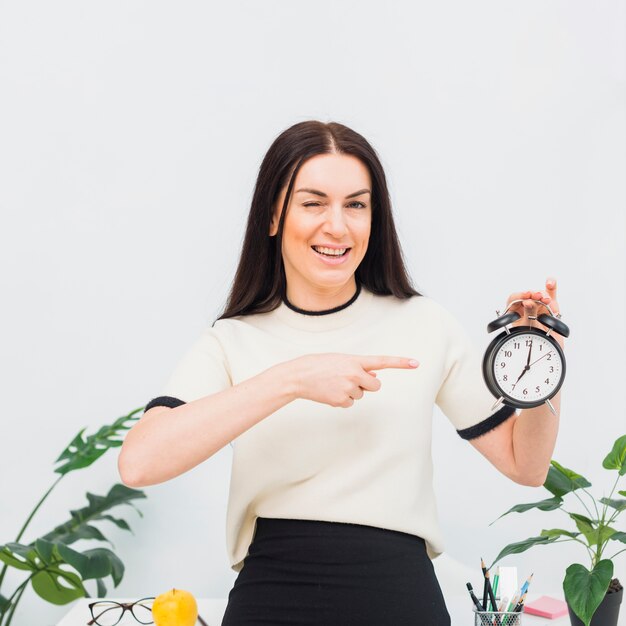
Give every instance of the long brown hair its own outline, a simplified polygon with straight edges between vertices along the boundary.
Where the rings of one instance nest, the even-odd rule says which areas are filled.
[[[392,214],[391,205],[386,179],[381,163],[373,147],[358,133],[339,123],[311,120],[297,123],[282,132],[273,142],[262,161],[255,187],[240,258],[231,290],[224,311],[217,319],[229,318],[234,316],[268,312],[278,307],[286,290],[286,281],[281,251],[284,219],[297,173],[304,162],[315,155],[333,153],[353,155],[358,158],[368,167],[372,181],[372,218],[371,231],[366,254],[355,272],[355,279],[374,293],[382,295],[392,294],[401,299],[424,295],[414,289],[406,269]],[[287,180],[288,186],[276,235],[270,237],[269,230],[274,206]]]

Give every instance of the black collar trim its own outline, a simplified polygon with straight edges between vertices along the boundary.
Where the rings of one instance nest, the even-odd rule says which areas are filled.
[[[288,301],[286,295],[283,293],[282,299],[286,306],[295,312],[307,315],[314,315],[314,316],[330,314],[337,312],[346,308],[352,304],[358,297],[361,291],[361,284],[357,281],[356,293],[346,302],[333,308],[319,311],[311,311],[299,308]]]

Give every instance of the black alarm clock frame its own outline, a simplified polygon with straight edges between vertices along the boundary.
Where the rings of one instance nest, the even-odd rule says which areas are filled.
[[[503,332],[496,336],[487,347],[483,359],[482,372],[486,385],[496,400],[492,407],[492,411],[501,404],[516,408],[532,408],[546,403],[555,416],[556,412],[550,400],[557,394],[564,380],[566,369],[565,357],[560,345],[552,335],[553,331],[565,337],[569,336],[569,327],[560,320],[561,314],[555,315],[549,305],[538,300],[531,299],[547,308],[550,314],[532,315],[527,316],[530,321],[537,320],[546,326],[547,330],[531,325],[516,326],[512,328],[506,327],[522,317],[516,312],[508,312],[509,308],[516,303],[524,300],[513,300],[502,315],[497,311],[498,318],[489,323],[487,327],[488,333],[504,327]],[[525,376],[527,377],[520,389],[515,389]],[[531,372],[532,384],[530,390],[527,383]],[[535,359],[531,364],[533,348],[536,348]],[[507,378],[512,369],[512,379]],[[537,365],[539,361],[544,361],[541,366]]]

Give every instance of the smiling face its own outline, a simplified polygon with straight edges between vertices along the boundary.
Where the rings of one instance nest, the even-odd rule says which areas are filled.
[[[354,295],[356,288],[354,273],[366,254],[371,228],[371,178],[366,165],[353,155],[333,154],[315,155],[304,163],[297,174],[284,222],[282,245],[282,254],[287,284],[287,300],[296,306],[308,310],[324,310],[345,303]],[[270,236],[276,235],[281,211],[286,193],[286,186],[281,191],[275,206],[270,228]],[[313,248],[329,253],[326,248],[349,249],[343,257],[327,256]]]

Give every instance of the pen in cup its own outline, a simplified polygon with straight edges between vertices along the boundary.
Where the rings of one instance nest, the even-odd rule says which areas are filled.
[[[466,585],[470,594],[470,596],[475,606],[477,607],[478,611],[484,611],[483,607],[478,599],[475,595],[473,591],[473,587],[471,583],[469,581]]]
[[[487,610],[488,596],[488,582],[486,574],[487,570],[483,559],[481,558],[481,567],[483,574],[484,579],[483,598],[482,605],[483,603],[483,610],[485,611]]]
[[[483,559],[481,557],[481,568],[483,571],[485,578],[485,582],[487,589],[488,596],[491,603],[491,611],[497,612],[497,604],[491,583],[490,578],[490,572],[486,567]],[[496,614],[495,619],[496,626],[502,626],[500,618]],[[487,606],[485,601],[485,610],[488,611]]]
[[[498,587],[500,572],[500,568],[499,565],[496,574],[494,578],[494,583],[493,587],[494,595],[497,600],[498,596]]]

